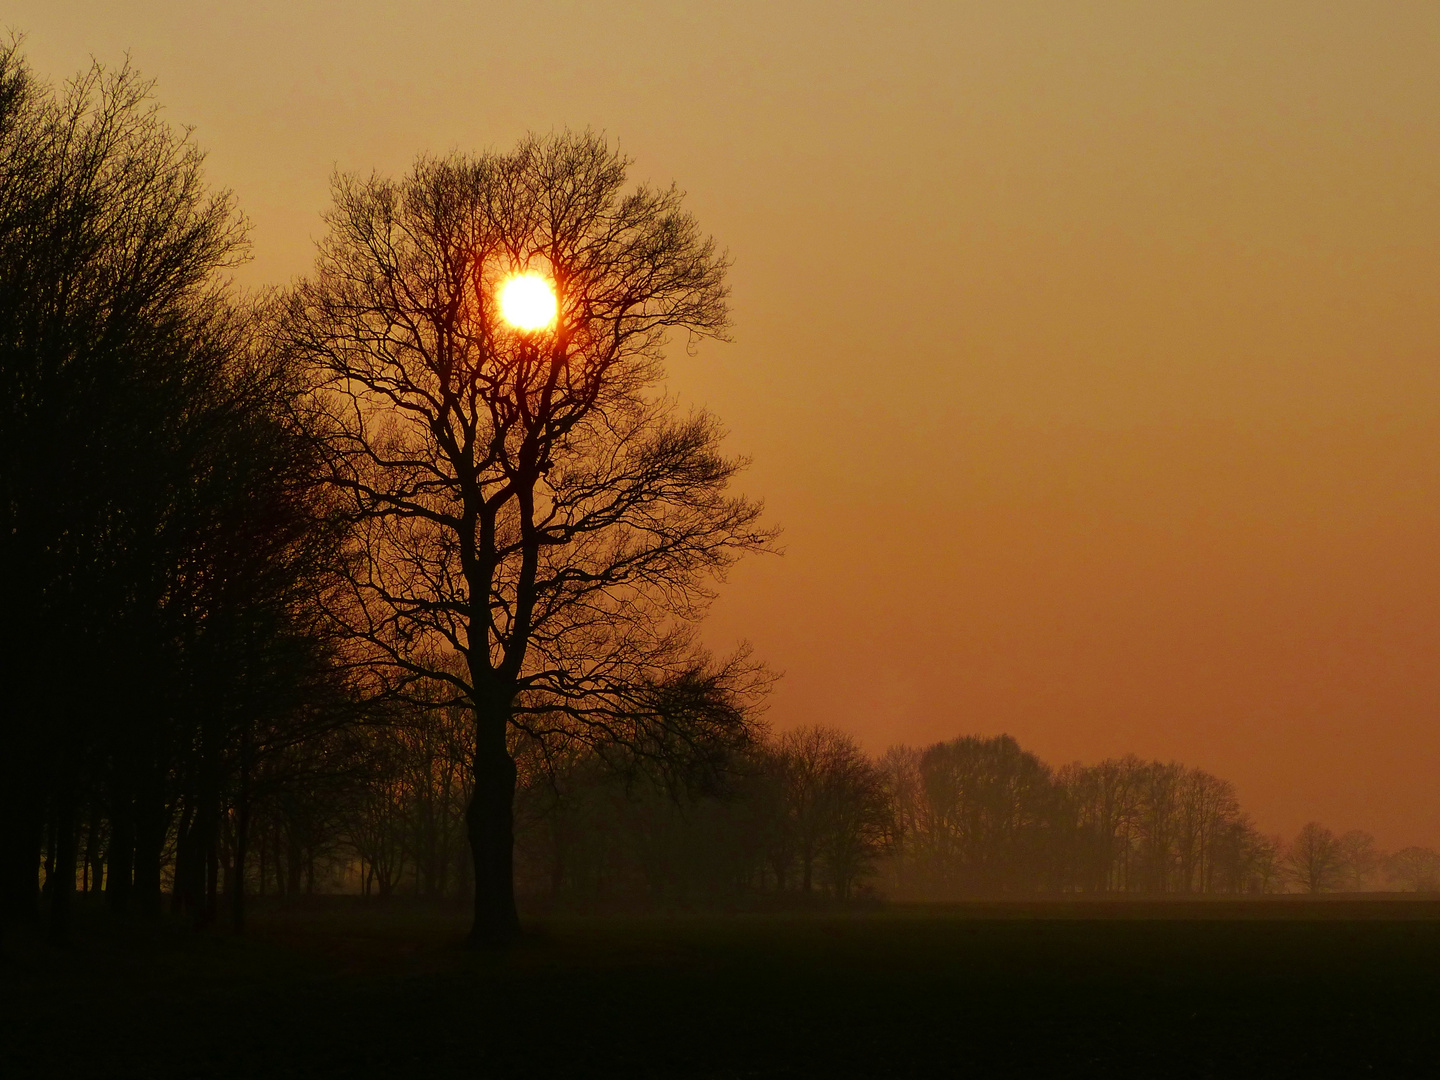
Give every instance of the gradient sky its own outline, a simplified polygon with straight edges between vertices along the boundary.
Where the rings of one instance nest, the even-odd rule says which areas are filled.
[[[4,14],[38,73],[56,79],[130,51],[174,121],[194,126],[214,183],[232,188],[255,227],[243,284],[283,283],[308,270],[332,169],[399,173],[420,150],[507,148],[529,129],[602,128],[636,159],[635,177],[682,184],[703,226],[732,251],[736,342],[672,364],[673,390],[718,412],[754,465],[745,484],[786,528],[786,555],[737,570],[708,631],[718,646],[745,636],[784,674],[769,716],[778,728],[816,721],[852,731],[869,747],[1006,731],[1053,764],[1131,753],[1193,763],[1235,781],[1262,829],[1291,833],[1308,819],[1373,831],[1384,846],[1440,845],[1440,53],[1440,3],[1418,2],[1232,2],[656,3],[10,2]]]

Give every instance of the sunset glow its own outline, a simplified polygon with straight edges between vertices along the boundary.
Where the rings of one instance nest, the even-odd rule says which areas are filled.
[[[0,690],[0,1013],[7,1075],[128,1072],[448,1077],[482,1068],[508,1075],[1323,1075],[1422,1076],[1440,1060],[1440,200],[1440,2],[1011,3],[813,4],[638,3],[345,5],[9,0],[0,47],[0,558],[6,682]]]
[[[553,288],[548,279],[537,273],[525,273],[507,279],[499,288],[499,300],[502,317],[512,327],[524,331],[535,331],[545,329],[553,325],[557,312],[557,302]]]

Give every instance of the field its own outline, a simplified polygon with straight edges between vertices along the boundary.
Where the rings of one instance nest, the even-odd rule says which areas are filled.
[[[97,912],[82,919],[77,947],[58,955],[22,938],[8,940],[0,981],[0,1073],[8,1077],[651,1076],[657,1077],[1014,1076],[1440,1076],[1440,902],[1398,899],[1175,903],[1054,903],[887,907],[863,912],[550,918],[530,922],[524,942],[502,957],[458,948],[464,918],[452,910],[338,900],[298,907],[258,909],[248,937],[195,933],[175,924],[115,926]]]

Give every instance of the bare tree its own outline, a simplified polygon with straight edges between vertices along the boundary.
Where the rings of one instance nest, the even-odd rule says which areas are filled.
[[[764,768],[775,781],[771,811],[775,818],[769,858],[779,887],[783,892],[791,864],[798,864],[800,890],[808,896],[818,883],[827,884],[837,899],[848,899],[855,883],[869,871],[890,837],[890,802],[884,772],[866,757],[852,737],[835,729],[809,725],[783,734],[765,756]]]
[[[1057,784],[1064,793],[1073,819],[1072,855],[1070,873],[1074,886],[1085,891],[1123,891],[1134,886],[1130,873],[1140,817],[1140,786],[1137,780],[1145,765],[1133,756],[1122,759],[1111,759],[1090,767],[1076,763],[1062,768],[1057,774]]]
[[[677,189],[625,188],[627,162],[597,135],[564,135],[526,140],[512,152],[420,160],[403,180],[338,178],[315,276],[297,291],[290,324],[291,342],[314,366],[332,426],[333,481],[348,497],[365,539],[353,573],[349,627],[389,669],[396,692],[417,680],[438,680],[473,715],[472,796],[467,816],[475,879],[474,941],[505,941],[518,930],[513,884],[513,807],[517,773],[507,740],[514,728],[539,741],[647,744],[656,728],[669,727],[680,743],[704,742],[706,725],[736,723],[744,711],[729,709],[668,713],[658,705],[667,684],[690,678],[741,701],[764,680],[743,655],[715,665],[695,648],[694,625],[733,559],[771,543],[757,504],[727,493],[744,460],[723,455],[719,422],[704,412],[683,413],[658,390],[666,335],[723,336],[727,323],[725,260],[682,207]],[[553,283],[559,310],[550,327],[520,331],[502,320],[496,292],[507,277],[538,272]]]
[[[923,835],[925,803],[920,768],[921,752],[909,746],[898,745],[889,747],[878,763],[889,804],[889,810],[886,820],[888,831],[884,847],[888,857],[885,861],[885,878],[888,885],[900,894],[912,893],[919,883],[916,876],[921,872],[919,844]]]
[[[418,710],[409,723],[394,732],[399,739],[408,814],[406,844],[416,881],[416,893],[431,897],[445,895],[459,854],[463,849],[463,808],[468,802],[468,720],[458,706]]]
[[[855,743],[847,738],[831,758],[827,771],[826,798],[829,805],[829,827],[822,851],[826,879],[836,899],[849,901],[856,885],[871,873],[877,859],[887,848],[891,839],[891,806],[884,773],[860,751]]]
[[[828,806],[825,792],[827,759],[831,753],[831,742],[840,734],[814,725],[785,733],[772,754],[770,771],[779,779],[781,831],[787,839],[782,848],[799,863],[801,891],[809,895],[814,886],[816,868],[828,828]],[[777,867],[777,876],[783,890],[785,867]]]
[[[1189,769],[1183,774],[1180,793],[1181,806],[1176,887],[1179,892],[1214,892],[1221,850],[1240,814],[1239,805],[1233,785],[1199,769]]]
[[[1338,837],[1338,844],[1342,863],[1340,888],[1349,891],[1362,891],[1369,888],[1383,861],[1383,855],[1377,848],[1374,836],[1362,830],[1351,830]]]
[[[1419,892],[1440,892],[1440,854],[1431,849],[1412,846],[1393,853],[1384,861],[1387,880],[1404,890]]]
[[[1345,864],[1340,842],[1332,831],[1316,822],[1308,822],[1287,849],[1286,866],[1292,881],[1304,891],[1313,894],[1335,890],[1342,884]]]
[[[972,736],[933,745],[925,750],[919,763],[925,805],[923,847],[933,885],[943,893],[979,894],[1018,890],[1025,891],[1046,887],[1052,869],[1049,843],[1053,836],[1058,800],[1051,770],[1035,756],[1021,749],[1012,737],[1004,735],[989,739]]]
[[[1285,877],[1282,857],[1285,847],[1282,837],[1262,835],[1246,822],[1241,834],[1242,842],[1240,848],[1236,878],[1239,887],[1234,891],[1245,891],[1265,894],[1283,892],[1285,888]]]

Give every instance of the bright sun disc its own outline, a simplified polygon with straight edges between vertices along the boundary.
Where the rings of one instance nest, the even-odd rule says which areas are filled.
[[[557,301],[550,282],[538,273],[526,273],[510,278],[504,282],[499,292],[501,315],[508,324],[522,331],[532,331],[545,329],[554,323],[557,312]]]

